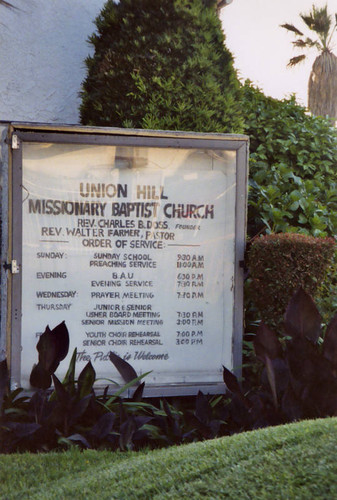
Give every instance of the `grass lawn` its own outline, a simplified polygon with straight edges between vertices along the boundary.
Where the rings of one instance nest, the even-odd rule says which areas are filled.
[[[74,450],[63,453],[8,455],[0,455],[0,499],[49,499],[91,499],[218,499],[226,498],[238,500],[247,499],[337,499],[337,419],[324,419],[266,429],[184,446],[138,453],[103,452]]]

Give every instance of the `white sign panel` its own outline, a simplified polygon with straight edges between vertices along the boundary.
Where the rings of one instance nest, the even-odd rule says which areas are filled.
[[[234,303],[235,222],[236,186],[236,151],[118,146],[39,143],[23,143],[22,194],[22,324],[21,384],[27,387],[33,363],[37,361],[36,343],[47,324],[51,329],[64,320],[70,333],[70,346],[68,358],[62,362],[56,373],[60,378],[64,377],[72,351],[77,348],[77,369],[81,370],[90,359],[99,377],[122,382],[108,357],[112,350],[131,364],[139,374],[152,370],[146,378],[147,385],[218,383],[222,381],[222,365],[232,367],[232,346]]]

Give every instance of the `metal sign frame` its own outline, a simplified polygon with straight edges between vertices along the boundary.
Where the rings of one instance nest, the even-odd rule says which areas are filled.
[[[248,136],[239,135],[187,133],[107,128],[97,128],[73,126],[58,126],[39,124],[11,123],[5,130],[5,138],[2,145],[3,168],[2,233],[2,310],[0,340],[0,349],[7,354],[11,376],[11,384],[13,388],[20,386],[21,375],[20,371],[22,326],[21,321],[22,273],[20,272],[22,263],[22,181],[23,143],[39,143],[154,147],[159,148],[203,148],[236,152],[236,186],[235,229],[234,296],[234,305],[232,343],[232,351],[233,369],[238,375],[241,371],[242,357],[243,311],[243,267],[246,232],[248,159]],[[195,394],[200,390],[210,393],[224,392],[223,384],[216,383],[194,384],[173,384],[147,387],[146,396],[166,396]]]

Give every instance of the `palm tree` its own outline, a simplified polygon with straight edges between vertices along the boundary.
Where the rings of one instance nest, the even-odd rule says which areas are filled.
[[[337,14],[335,14],[335,22],[332,21],[332,17],[328,14],[327,5],[321,8],[317,8],[313,5],[312,9],[309,14],[299,14],[305,25],[317,36],[314,38],[306,37],[301,31],[291,24],[283,24],[282,27],[294,33],[296,40],[292,42],[294,46],[300,49],[309,49],[313,48],[318,50],[319,54],[314,61],[309,79],[308,88],[308,108],[314,115],[327,116],[335,121],[337,118],[337,58],[332,52],[332,39],[337,26]],[[288,66],[293,67],[302,61],[306,58],[306,54],[303,53],[290,59]]]

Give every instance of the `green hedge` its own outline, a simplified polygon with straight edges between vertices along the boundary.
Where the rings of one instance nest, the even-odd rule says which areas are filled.
[[[307,291],[310,295],[314,296],[323,281],[335,251],[335,240],[331,238],[316,238],[309,236],[291,233],[264,235],[253,242],[249,252],[248,260],[251,279],[250,290],[252,299],[259,311],[261,316],[265,323],[271,326],[279,326],[284,314],[287,305],[294,292],[300,287]]]
[[[86,125],[112,126],[134,128],[178,130],[192,130],[202,132],[242,132],[243,126],[240,97],[240,85],[234,68],[232,55],[226,47],[220,21],[216,14],[215,0],[121,0],[117,2],[108,0],[95,22],[97,31],[88,39],[95,52],[86,59],[87,75],[82,87],[81,122]]]

